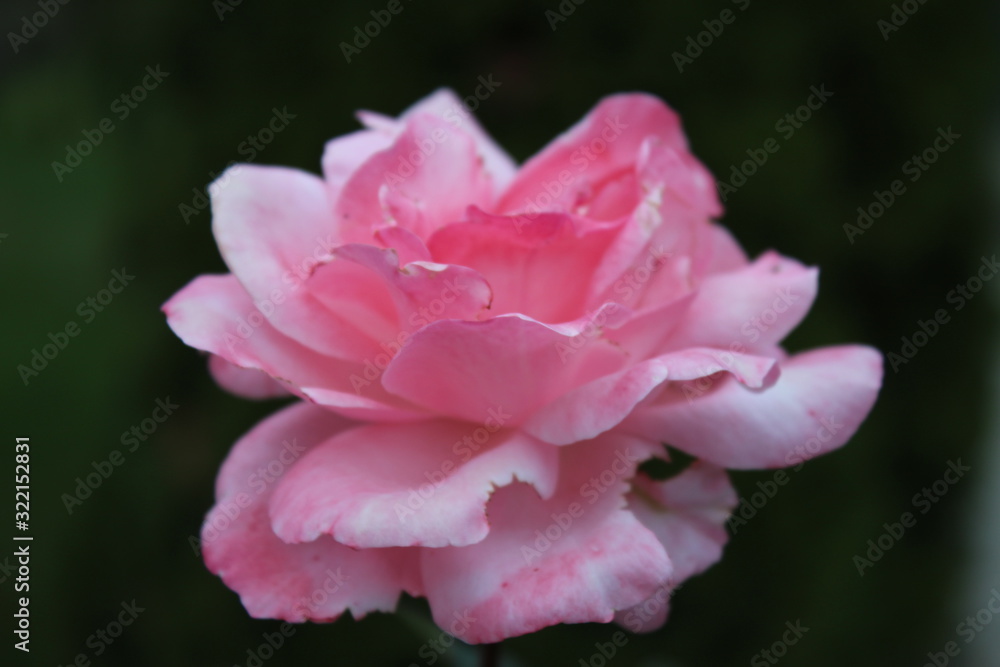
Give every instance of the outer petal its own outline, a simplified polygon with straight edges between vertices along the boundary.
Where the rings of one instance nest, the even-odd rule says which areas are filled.
[[[389,425],[364,426],[345,433],[318,446],[280,482],[271,503],[272,526],[279,537],[289,543],[309,542],[327,533],[340,543],[357,548],[404,546],[463,546],[481,541],[490,532],[485,507],[494,488],[505,486],[517,480],[531,483],[546,498],[554,492],[558,469],[557,452],[553,447],[516,432],[501,429],[501,422],[495,419],[480,427],[446,420],[399,426]]]
[[[288,389],[265,373],[259,370],[239,367],[227,361],[222,357],[212,354],[209,358],[209,368],[213,377],[220,386],[234,394],[251,399],[265,399],[286,396],[290,395]]]
[[[536,437],[552,444],[565,445],[592,438],[617,425],[631,413],[635,406],[665,381],[687,381],[724,372],[730,374],[741,383],[754,389],[774,383],[778,374],[775,359],[738,354],[706,348],[691,348],[651,359],[614,374],[602,377],[561,396],[528,419],[522,428]]]
[[[302,280],[339,242],[339,233],[331,214],[325,185],[317,177],[292,169],[238,164],[224,173],[216,183],[212,198],[213,230],[223,258],[254,301],[275,304],[272,323],[275,328],[305,345],[339,358],[356,358],[372,353],[374,343],[355,322],[344,318],[324,307],[308,289],[302,289]]]
[[[665,344],[669,348],[705,345],[729,349],[736,343],[751,351],[768,351],[798,325],[808,312],[817,292],[818,271],[769,251],[744,268],[709,277],[702,283],[683,323],[678,326]]]
[[[386,129],[365,129],[332,139],[326,144],[322,158],[323,176],[330,193],[332,201],[355,171],[374,154],[390,147],[396,133]]]
[[[254,617],[283,619],[291,622],[333,620],[346,611],[358,618],[371,611],[393,611],[401,591],[416,595],[423,593],[415,551],[402,549],[356,551],[325,538],[304,545],[288,545],[272,534],[267,517],[267,503],[276,483],[297,459],[320,442],[351,424],[319,407],[298,403],[272,416],[253,429],[236,444],[223,466],[217,482],[217,503],[207,517],[200,537],[207,567],[238,593],[248,612]]]
[[[744,469],[781,467],[792,465],[839,447],[849,440],[872,408],[882,382],[882,356],[875,349],[862,346],[839,346],[820,349],[796,355],[781,364],[781,378],[766,390],[751,390],[728,378],[717,381],[711,388],[685,392],[679,386],[663,392],[654,403],[641,406],[623,424],[625,430],[670,444],[697,457],[728,468]]]
[[[641,474],[633,482],[633,492],[629,494],[629,508],[641,522],[655,534],[670,556],[674,570],[667,590],[658,590],[652,598],[629,610],[620,612],[615,620],[626,628],[638,632],[652,631],[661,626],[666,619],[670,594],[687,578],[703,571],[719,560],[728,537],[724,524],[739,500],[724,470],[697,460],[678,476],[663,482],[656,482]]]
[[[323,356],[276,331],[265,316],[256,308],[234,276],[201,276],[174,295],[163,307],[171,328],[189,346],[215,354],[243,369],[256,369],[286,383],[291,391],[306,395],[350,417],[401,420],[425,417],[420,410],[383,391],[381,384],[368,379],[367,369],[359,362],[348,362]],[[310,392],[310,388],[323,391]]]
[[[709,275],[742,269],[749,263],[748,257],[738,242],[727,228],[719,224],[712,224],[712,256],[706,271]]]
[[[610,622],[616,610],[632,607],[665,582],[671,574],[671,564],[659,541],[625,507],[623,495],[628,487],[623,480],[631,476],[639,453],[621,441],[608,438],[562,450],[559,490],[553,498],[543,502],[527,485],[518,484],[496,491],[489,505],[491,532],[484,541],[468,547],[424,550],[422,567],[427,595],[436,622],[469,643],[488,643],[531,632],[559,623]],[[453,620],[465,618],[467,622],[458,625]]]
[[[444,320],[433,323],[416,332],[388,366],[382,377],[382,384],[390,392],[435,412],[474,422],[482,421],[491,409],[502,409],[512,415],[511,425],[519,424],[534,411],[569,390],[622,367],[626,357],[617,347],[593,339],[598,322],[608,321],[607,313],[601,311],[581,320],[563,325],[546,325],[523,316],[505,315],[483,322]]]

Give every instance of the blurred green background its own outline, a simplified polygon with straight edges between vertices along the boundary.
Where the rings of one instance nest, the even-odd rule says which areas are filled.
[[[6,304],[2,327],[4,498],[12,494],[13,438],[30,435],[32,448],[31,655],[12,650],[12,573],[2,568],[4,664],[69,665],[82,653],[98,665],[241,665],[278,623],[249,619],[234,594],[205,569],[188,542],[211,503],[214,474],[234,440],[281,403],[254,403],[228,396],[211,382],[202,357],[179,342],[167,328],[158,306],[196,274],[224,270],[211,237],[207,210],[184,218],[181,208],[240,152],[240,144],[267,124],[275,107],[296,115],[254,161],[317,170],[324,140],[354,130],[359,107],[394,114],[441,85],[471,95],[483,75],[501,83],[476,113],[497,140],[522,161],[612,91],[645,90],[663,97],[682,114],[694,151],[721,180],[772,136],[781,148],[727,199],[724,221],[753,255],[771,247],[822,269],[820,299],[787,344],[791,350],[856,340],[893,352],[941,307],[951,318],[913,359],[888,375],[872,417],[845,449],[807,465],[732,538],[723,561],[676,594],[671,620],[659,633],[632,637],[608,665],[750,665],[797,618],[811,630],[780,659],[782,665],[923,665],[1000,586],[1000,562],[989,558],[989,539],[998,540],[996,438],[988,417],[997,409],[995,283],[957,310],[946,295],[997,250],[997,18],[995,2],[903,2],[914,14],[891,32],[892,3],[856,0],[819,4],[757,0],[651,3],[403,0],[403,10],[348,63],[340,47],[387,2],[324,3],[71,1],[35,18],[47,1],[7,0],[0,10],[0,116],[1,266]],[[405,601],[406,613],[300,628],[266,665],[429,665],[421,646],[434,634],[422,602]],[[610,641],[616,627],[559,626],[503,644],[505,659],[516,665],[601,665],[594,643]],[[957,459],[973,468],[861,578],[852,560]],[[72,320],[82,329],[41,373],[25,382],[17,370]],[[62,498],[117,448],[125,461],[69,514]],[[907,189],[853,244],[844,229],[898,178]],[[1000,618],[949,662],[970,667],[1000,664],[988,648],[1000,640]],[[131,453],[119,438],[168,398],[180,407]],[[115,127],[71,172],[56,174],[52,166],[107,117]],[[961,136],[914,182],[903,168],[948,126]],[[834,95],[790,136],[775,127],[821,84]],[[133,600],[145,611],[109,646],[88,638]],[[79,308],[123,268],[135,278],[99,312]],[[116,100],[158,67],[167,74],[127,115]],[[679,68],[677,56],[728,8],[734,19]],[[745,497],[774,475],[767,471],[733,475]],[[436,664],[469,664],[470,652],[458,647]]]

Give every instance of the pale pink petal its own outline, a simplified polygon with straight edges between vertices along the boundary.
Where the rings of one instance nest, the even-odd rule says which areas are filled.
[[[744,268],[749,262],[747,255],[738,242],[727,228],[719,224],[712,224],[712,258],[706,269],[706,274],[714,274],[732,271]]]
[[[544,322],[559,323],[576,319],[584,314],[589,295],[588,288],[591,274],[617,230],[617,225],[595,225],[583,229],[567,214],[543,214],[530,219],[493,216],[474,208],[469,211],[469,221],[446,226],[436,232],[427,243],[436,261],[472,267],[485,277],[492,288],[494,297],[491,307],[492,314],[521,313]]]
[[[391,146],[395,133],[384,130],[380,131],[367,129],[357,131],[331,140],[326,144],[322,158],[323,175],[331,197],[335,198],[344,185],[355,171],[374,154]]]
[[[423,594],[417,551],[404,549],[356,551],[325,537],[309,544],[289,545],[278,539],[271,530],[267,514],[267,502],[279,480],[313,447],[352,424],[320,408],[299,402],[265,420],[237,442],[224,463],[217,482],[216,504],[207,516],[201,532],[201,545],[207,567],[238,593],[249,614],[258,618],[276,618],[293,622],[333,620],[348,610],[357,619],[372,611],[393,611],[401,592],[417,595]]]
[[[557,449],[525,435],[502,428],[505,415],[501,412],[479,425],[452,421],[433,421],[414,424],[362,426],[321,444],[284,478],[271,501],[272,526],[276,534],[288,543],[309,542],[327,533],[340,543],[357,548],[401,546],[463,546],[481,541],[490,530],[485,508],[494,489],[518,481],[531,482],[542,496],[552,496],[558,472]]]
[[[529,418],[523,426],[525,431],[544,441],[558,445],[567,445],[592,438],[616,426],[631,413],[636,406],[665,381],[685,381],[711,376],[717,373],[728,373],[741,383],[752,388],[759,388],[774,383],[778,376],[778,370],[774,359],[738,354],[707,348],[691,348],[666,354],[637,364],[617,373],[605,376],[562,395]]]
[[[704,345],[740,351],[767,352],[801,322],[811,306],[817,291],[818,270],[768,251],[745,268],[708,277],[700,286],[683,323],[675,329],[665,344],[670,348]]]
[[[325,393],[316,391],[313,399],[354,418],[391,418],[395,420],[412,419],[420,415],[420,411],[396,397],[387,394],[380,383],[368,380],[372,375],[369,367],[359,362],[349,362],[324,356],[281,334],[255,306],[235,277],[231,275],[214,276],[206,275],[195,279],[171,298],[163,307],[169,326],[188,345],[217,355],[241,368],[260,370],[285,384],[290,391],[304,395],[304,388],[325,389]],[[356,400],[363,392],[367,402]]]
[[[481,543],[461,548],[428,549],[423,552],[422,570],[428,599],[437,624],[451,628],[456,618],[467,619],[453,629],[457,636],[468,643],[491,643],[560,623],[610,622],[616,611],[634,606],[668,580],[672,566],[659,540],[625,508],[624,495],[640,455],[612,437],[561,450],[560,487],[552,498],[543,501],[528,485],[516,484],[496,491],[488,508],[492,531]]]
[[[313,268],[339,244],[339,231],[330,210],[330,203],[324,183],[316,177],[293,169],[239,164],[223,174],[212,196],[213,230],[223,258],[255,303],[267,304],[273,311],[270,318],[275,328],[303,344],[330,356],[353,358],[371,353],[372,342],[358,323],[327,310],[308,289],[303,289],[303,282]]]
[[[227,361],[222,357],[212,354],[209,358],[209,369],[214,379],[221,387],[236,395],[252,399],[265,399],[286,396],[290,395],[288,389],[266,373],[260,370],[239,367]]]
[[[638,407],[622,425],[626,430],[663,442],[718,465],[738,469],[783,467],[796,464],[836,448],[848,441],[872,408],[882,381],[882,356],[876,350],[863,346],[837,346],[798,354],[781,363],[781,376],[770,389],[752,390],[725,376],[701,387],[696,384],[676,386],[662,392],[655,402]]]
[[[633,492],[629,494],[629,508],[640,521],[655,534],[666,550],[674,566],[669,585],[657,590],[653,595],[631,609],[619,612],[614,620],[634,632],[649,632],[663,625],[667,617],[670,598],[676,588],[688,578],[703,571],[719,560],[728,537],[724,524],[739,501],[724,470],[697,460],[676,477],[658,483],[640,473],[633,481]]]

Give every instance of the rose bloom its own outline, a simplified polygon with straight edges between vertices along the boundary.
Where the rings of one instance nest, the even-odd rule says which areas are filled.
[[[712,176],[690,152],[677,115],[657,98],[643,94],[612,95],[520,167],[487,135],[451,91],[438,91],[395,119],[367,111],[358,115],[365,128],[326,144],[321,177],[287,168],[234,165],[210,187],[214,235],[231,274],[199,276],[164,305],[170,326],[186,344],[211,353],[210,371],[225,389],[254,399],[291,394],[300,398],[260,424],[234,445],[218,476],[215,502],[200,535],[205,560],[255,617],[321,621],[394,609],[402,592],[426,598],[438,625],[469,643],[494,642],[559,623],[616,621],[637,632],[662,625],[673,588],[718,560],[727,537],[724,525],[738,499],[724,470],[792,466],[845,444],[871,409],[882,381],[882,356],[866,346],[829,347],[790,356],[778,344],[807,314],[817,291],[817,270],[770,251],[750,261],[728,232],[713,220],[722,214]],[[670,479],[657,480],[638,467],[646,459],[668,459],[666,443],[696,460]]]

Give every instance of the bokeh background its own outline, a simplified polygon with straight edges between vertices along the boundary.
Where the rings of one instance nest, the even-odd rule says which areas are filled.
[[[13,438],[30,435],[32,447],[31,654],[12,650],[13,573],[3,568],[3,664],[69,665],[81,654],[97,665],[242,665],[278,623],[249,619],[235,595],[205,569],[189,544],[212,500],[213,477],[232,442],[280,402],[254,403],[228,396],[210,381],[203,358],[172,336],[158,307],[195,274],[224,270],[211,236],[209,212],[185,216],[182,211],[228,162],[242,160],[239,145],[266,125],[277,108],[295,116],[254,161],[318,170],[323,141],[356,128],[353,112],[361,107],[394,114],[441,85],[469,96],[484,76],[500,83],[476,114],[518,161],[525,159],[612,91],[643,90],[660,95],[681,113],[694,150],[721,180],[772,136],[781,148],[727,199],[724,221],[753,255],[771,247],[822,268],[820,296],[809,317],[787,341],[790,350],[857,340],[899,355],[903,341],[943,307],[951,318],[904,366],[890,367],[874,413],[847,447],[807,465],[734,536],[721,563],[684,586],[674,599],[671,621],[660,632],[631,638],[608,664],[694,666],[765,664],[757,654],[781,638],[786,622],[801,620],[809,632],[780,659],[783,665],[923,665],[949,641],[958,640],[962,651],[949,664],[982,667],[1000,664],[1000,618],[965,643],[956,625],[985,607],[1000,579],[997,427],[996,280],[958,310],[946,296],[998,250],[997,4],[974,0],[902,3],[891,31],[893,3],[868,0],[808,4],[786,0],[675,2],[402,0],[403,10],[348,63],[340,47],[387,2],[320,3],[68,1],[42,22],[45,0],[6,0],[0,9],[0,125],[0,265],[4,298],[0,349],[4,498],[12,497]],[[427,639],[437,636],[422,602],[403,600],[404,613],[300,628],[265,665],[428,665]],[[601,665],[594,643],[610,641],[614,626],[555,627],[502,645],[506,665]],[[861,577],[853,560],[958,458],[972,469]],[[82,331],[26,385],[17,369],[72,320]],[[843,229],[898,178],[907,190],[853,244]],[[63,497],[117,448],[125,460],[83,503],[67,510]],[[134,453],[122,448],[121,434],[151,416],[157,398],[180,406]],[[115,127],[70,173],[55,174],[52,164],[108,117]],[[774,128],[821,84],[834,95],[788,138]],[[948,127],[961,136],[913,183],[902,169]],[[77,308],[124,268],[135,279],[87,322]],[[113,102],[142,82],[147,66],[169,73],[124,119]],[[110,646],[88,639],[134,600],[144,611]],[[679,69],[676,56],[727,8],[735,19]],[[749,497],[773,472],[735,473],[739,493]],[[434,659],[437,664],[473,664],[475,653],[460,645]]]

